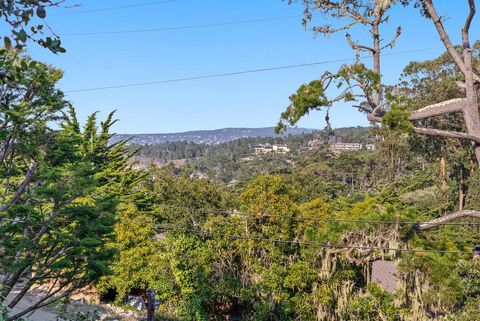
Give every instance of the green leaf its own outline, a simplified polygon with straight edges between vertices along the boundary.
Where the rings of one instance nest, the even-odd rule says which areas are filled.
[[[6,36],[4,38],[4,45],[6,49],[11,50],[12,46],[12,43],[10,38]]]
[[[17,34],[18,39],[22,42],[26,42],[27,40],[28,35],[27,34],[25,31],[26,30],[21,29],[23,30],[20,30]]]

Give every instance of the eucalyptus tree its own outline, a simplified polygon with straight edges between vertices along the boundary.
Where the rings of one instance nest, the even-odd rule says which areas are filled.
[[[365,113],[371,122],[382,123],[390,127],[412,132],[421,135],[462,139],[469,141],[474,152],[477,165],[480,165],[480,118],[477,87],[480,79],[472,63],[472,48],[470,38],[470,28],[475,15],[476,9],[474,0],[465,0],[468,10],[461,29],[462,43],[461,47],[455,47],[443,24],[443,18],[438,13],[433,0],[400,0],[356,0],[350,1],[336,0],[301,0],[305,8],[304,24],[310,23],[317,13],[328,16],[335,20],[335,24],[312,27],[313,32],[325,35],[336,33],[344,33],[348,43],[357,54],[357,61],[351,65],[344,65],[335,73],[327,71],[319,79],[303,85],[290,98],[291,103],[283,113],[277,127],[279,131],[285,128],[287,124],[294,125],[304,116],[313,110],[327,109],[326,121],[329,126],[329,110],[338,101],[352,102],[352,106]],[[405,6],[413,3],[414,7],[420,8],[421,14],[432,21],[446,50],[461,74],[461,78],[456,84],[461,92],[459,96],[424,106],[415,105],[397,89],[385,91],[386,85],[382,82],[381,59],[383,50],[394,46],[396,39],[401,35],[401,27],[396,28],[395,36],[387,43],[382,43],[383,36],[381,26],[388,26],[388,10],[398,2]],[[464,131],[424,126],[431,117],[456,113],[460,115],[465,127]],[[480,211],[464,210],[443,217],[437,220],[420,225],[421,230],[454,219],[466,216],[480,217]],[[354,40],[350,32],[356,31],[363,34],[366,28],[370,34],[369,43],[360,43]],[[373,61],[373,70],[360,62],[359,55],[360,51],[371,54]],[[331,97],[327,94],[327,90],[335,83],[338,94]]]

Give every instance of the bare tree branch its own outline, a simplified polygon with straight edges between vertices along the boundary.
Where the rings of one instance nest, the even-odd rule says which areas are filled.
[[[353,41],[350,34],[348,33],[345,34],[347,41],[352,49],[355,50],[359,50],[368,51],[372,53],[376,52],[375,51],[374,48],[364,45],[359,44]]]
[[[396,41],[399,37],[401,34],[401,32],[402,30],[400,25],[397,29],[396,33],[392,40],[386,45],[381,48],[381,50],[382,50],[388,47],[393,48],[394,44],[395,46]]]
[[[38,161],[32,161],[32,162],[28,168],[23,181],[17,189],[17,190],[12,198],[9,203],[4,205],[0,207],[0,212],[4,211],[10,207],[10,206],[14,205],[23,193],[32,179],[38,166]],[[4,223],[2,222],[4,221],[0,220],[0,224]]]
[[[35,272],[35,276],[30,279],[23,287],[20,291],[15,297],[9,304],[8,307],[13,309],[27,293],[30,289],[35,283],[38,280],[43,277],[43,274],[45,270],[46,270],[57,261],[65,254],[67,248],[64,246],[59,250],[53,258],[51,258],[49,262],[42,266],[37,270]]]
[[[471,24],[471,23],[476,12],[476,9],[474,0],[468,0],[469,6],[469,13],[466,19],[464,26],[462,30],[463,33],[467,33],[468,34]]]
[[[60,295],[56,296],[54,296],[64,288],[59,288],[61,289],[56,290],[51,293],[47,294],[44,298],[40,299],[38,302],[22,311],[8,318],[6,321],[12,321],[17,320],[20,318],[33,311],[44,307],[52,304],[57,301],[69,296],[70,294],[74,292],[74,289],[71,289],[67,290]]]
[[[422,128],[414,127],[413,130],[416,134],[437,136],[451,138],[466,139],[478,143],[476,144],[480,144],[480,138],[479,136],[475,136],[467,133],[451,131],[443,130],[428,128]]]
[[[461,211],[443,216],[439,218],[426,222],[418,224],[416,228],[420,230],[424,230],[441,225],[448,222],[461,218],[467,217],[480,218],[480,211],[472,210],[463,210],[465,211]]]
[[[431,17],[437,30],[441,40],[455,63],[464,75],[466,75],[466,70],[464,61],[455,49],[444,27],[440,17],[437,12],[431,0],[422,0],[428,13]],[[462,30],[462,34],[464,34],[463,30],[465,30],[467,34],[470,27],[471,22],[475,13],[475,5],[473,0],[469,0],[470,11],[464,26]],[[478,75],[474,75],[475,82],[480,82],[480,78]]]
[[[447,113],[461,112],[464,107],[467,103],[467,99],[463,98],[457,98],[430,105],[414,111],[412,113],[409,117],[409,120],[420,120],[439,115]]]
[[[461,57],[455,49],[444,27],[440,17],[437,12],[431,0],[422,0],[428,13],[431,17],[437,30],[441,40],[444,44],[445,47],[456,64],[461,71],[465,74],[465,66],[463,61]]]

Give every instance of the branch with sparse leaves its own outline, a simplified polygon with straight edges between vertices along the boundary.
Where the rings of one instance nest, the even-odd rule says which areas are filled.
[[[0,16],[8,26],[10,30],[10,34],[1,34],[5,48],[10,49],[15,48],[18,50],[24,49],[29,41],[36,43],[48,49],[54,53],[64,53],[65,49],[62,47],[60,38],[48,25],[45,20],[48,8],[61,6],[67,0],[10,0],[8,1],[0,1]],[[41,20],[41,23],[34,25],[30,24],[36,20]]]

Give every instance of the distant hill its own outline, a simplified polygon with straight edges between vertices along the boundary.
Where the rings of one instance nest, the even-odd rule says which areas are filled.
[[[225,143],[239,138],[260,137],[278,137],[292,135],[297,135],[305,133],[310,133],[316,130],[312,129],[300,128],[289,128],[286,132],[281,135],[276,135],[273,127],[266,127],[264,128],[227,128],[212,130],[206,130],[190,131],[178,133],[141,134],[129,135],[131,134],[118,134],[111,138],[113,142],[124,139],[131,138],[130,144],[139,145],[148,145],[182,141],[185,142],[192,142],[198,144],[206,144],[211,145]]]

